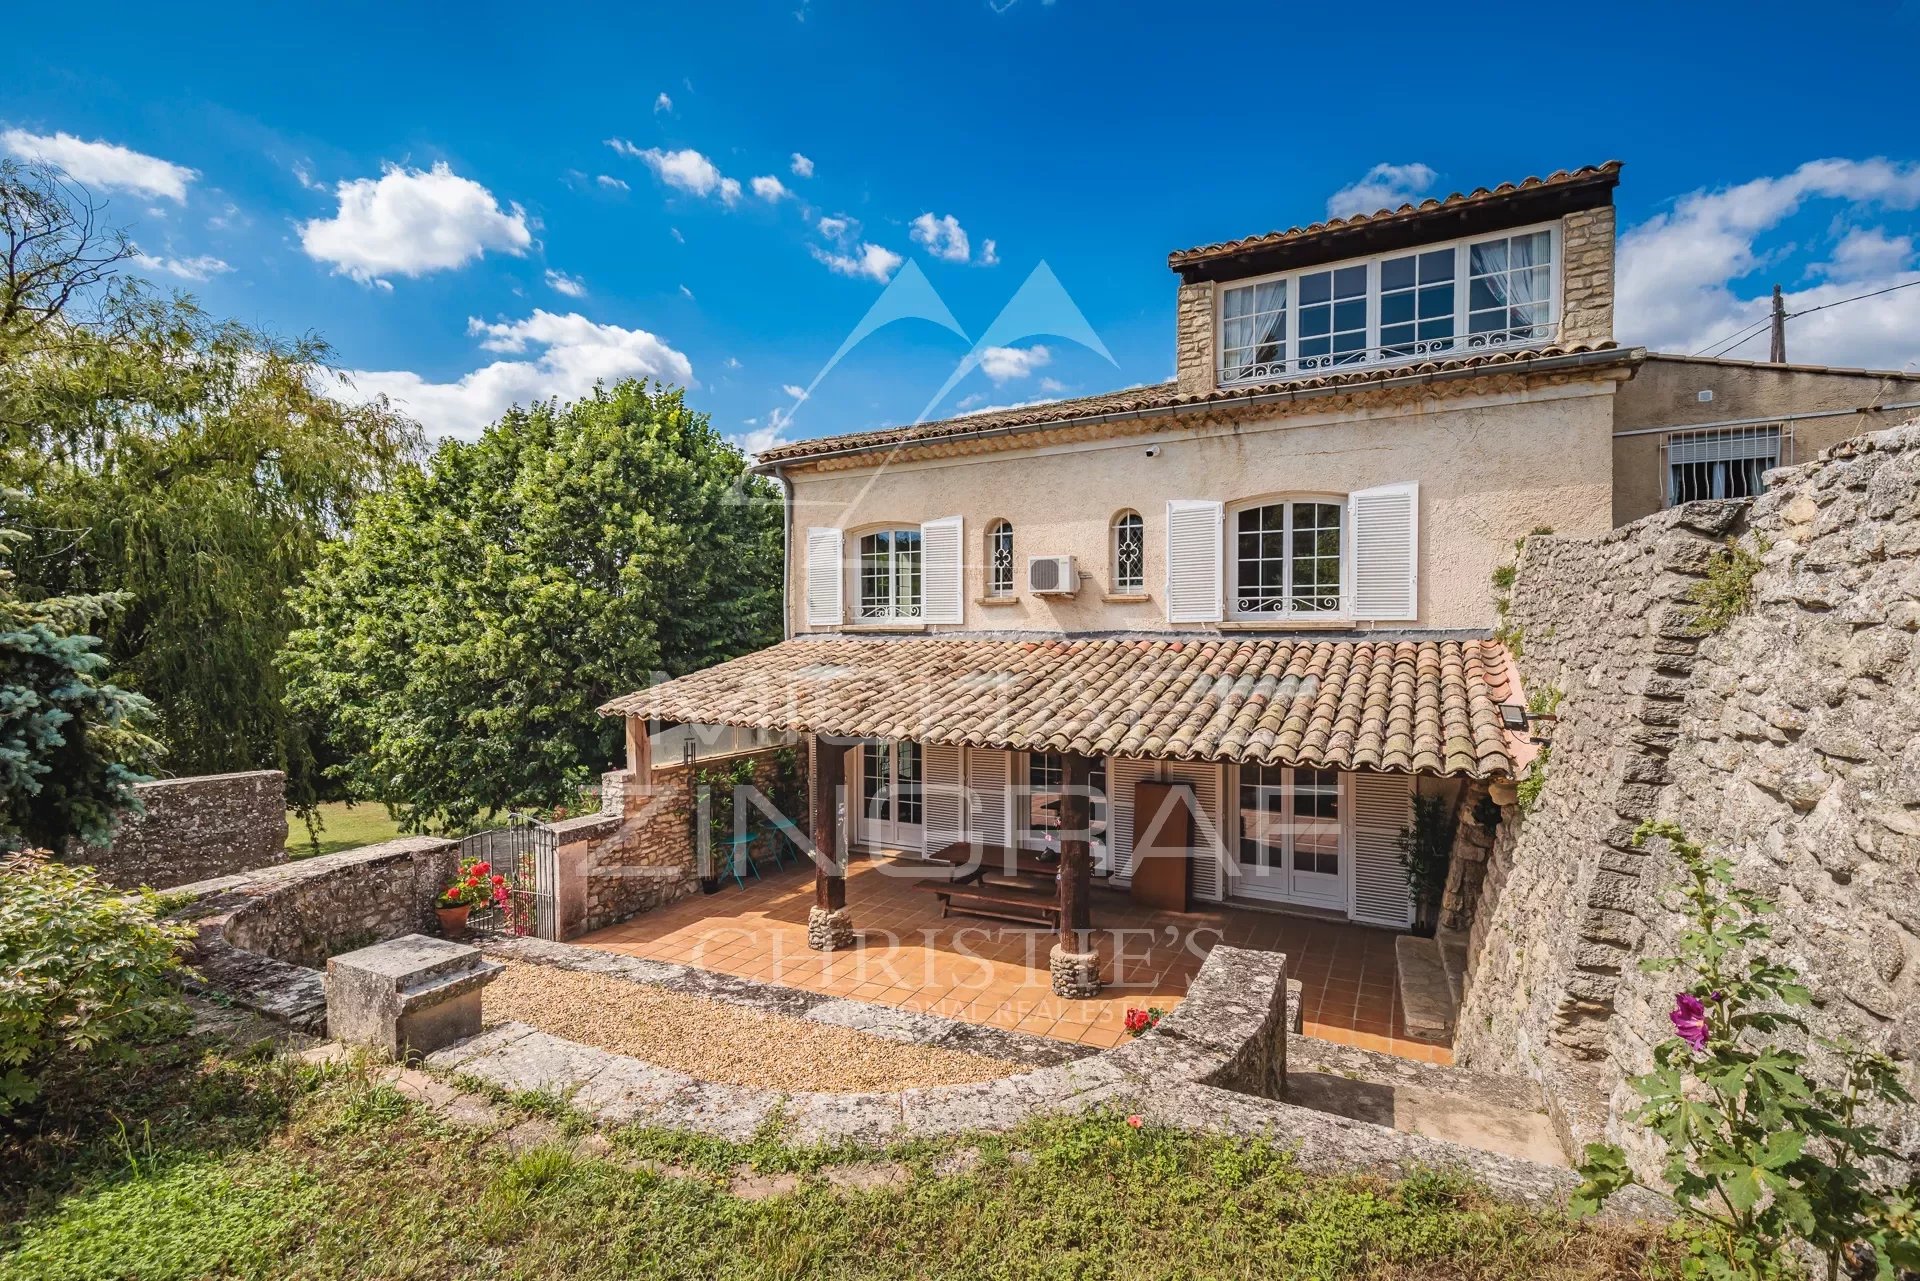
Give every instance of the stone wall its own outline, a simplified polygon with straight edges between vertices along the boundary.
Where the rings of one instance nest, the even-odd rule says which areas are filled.
[[[128,887],[142,885],[163,889],[284,861],[288,827],[284,792],[286,779],[281,771],[255,771],[161,780],[140,784],[135,789],[145,810],[122,821],[108,849],[90,847],[76,852],[74,858],[94,864],[109,883]]]
[[[1215,286],[1210,282],[1181,283],[1178,290],[1176,308],[1176,380],[1179,391],[1184,394],[1201,395],[1215,390],[1217,376],[1215,354],[1213,303]]]
[[[1564,251],[1562,272],[1563,298],[1559,340],[1560,344],[1612,342],[1615,283],[1615,210],[1611,205],[1566,215],[1562,222]]]
[[[1541,1080],[1570,1144],[1619,1133],[1626,1077],[1647,1069],[1671,1007],[1670,981],[1637,969],[1642,956],[1670,954],[1678,920],[1660,905],[1676,871],[1661,850],[1634,850],[1630,835],[1643,819],[1669,817],[1734,864],[1740,881],[1777,899],[1776,951],[1804,973],[1816,995],[1813,1030],[1883,1046],[1910,1064],[1920,1046],[1920,714],[1920,423],[1847,442],[1813,463],[1769,474],[1770,493],[1755,502],[1698,503],[1649,517],[1598,539],[1530,539],[1521,557],[1509,619],[1521,629],[1523,675],[1530,694],[1555,687],[1564,693],[1539,803],[1498,831],[1471,928],[1471,978],[1459,1022],[1457,1060],[1478,1070],[1525,1072]],[[1698,635],[1687,596],[1726,537],[1765,547],[1750,609],[1717,634]]]
[[[694,839],[695,801],[692,776],[683,768],[652,770],[648,782],[639,783],[631,771],[617,771],[603,776],[602,813],[552,824],[559,840],[557,901],[560,938],[573,938],[699,892],[701,879]],[[771,798],[775,792],[777,752],[756,756],[755,783]],[[756,860],[771,859],[770,837],[762,836],[751,846]],[[791,749],[799,752],[800,779],[805,780],[805,749]],[[804,812],[789,816],[804,831],[807,825]],[[753,826],[757,832],[767,825],[756,816]]]
[[[190,960],[196,975],[192,986],[305,1031],[319,1033],[326,1019],[322,969],[327,957],[413,932],[435,933],[434,901],[441,887],[451,880],[458,858],[458,843],[438,837],[409,837],[333,854],[215,878],[179,887],[173,892],[186,900],[173,915],[193,922],[199,931]]]

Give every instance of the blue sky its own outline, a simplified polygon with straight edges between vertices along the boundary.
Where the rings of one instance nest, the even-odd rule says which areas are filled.
[[[362,392],[390,392],[436,430],[471,435],[511,399],[579,392],[595,378],[650,371],[692,383],[691,401],[747,445],[914,420],[1038,263],[1047,264],[1112,359],[1053,334],[1011,334],[933,408],[936,415],[1162,380],[1173,371],[1171,249],[1320,219],[1335,208],[1469,188],[1610,158],[1623,159],[1620,339],[1691,351],[1758,318],[1776,279],[1797,309],[1919,279],[1920,138],[1906,63],[1920,5],[1865,5],[1810,23],[1801,7],[1543,6],[1442,17],[1432,6],[1123,5],[1082,0],[934,0],[914,6],[785,0],[727,6],[440,6],[397,15],[393,6],[92,6],[81,34],[65,13],[41,5],[10,19],[10,72],[0,85],[0,151],[50,157],[83,175],[139,243],[144,272],[224,313],[281,333],[319,332]],[[1920,287],[1808,315],[1789,326],[1791,357],[1872,366],[1920,365]],[[796,400],[905,264],[915,263],[962,333],[917,319],[880,329]],[[1764,335],[1733,354],[1763,358]]]

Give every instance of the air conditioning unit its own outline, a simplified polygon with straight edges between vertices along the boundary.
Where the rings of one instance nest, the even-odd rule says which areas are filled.
[[[1035,595],[1073,596],[1079,587],[1079,576],[1072,556],[1034,556],[1029,558],[1028,571],[1028,591]]]

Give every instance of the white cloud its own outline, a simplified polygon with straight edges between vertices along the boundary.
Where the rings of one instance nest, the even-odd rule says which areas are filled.
[[[588,393],[596,381],[609,383],[624,377],[657,377],[683,386],[694,383],[689,359],[652,333],[592,322],[577,313],[561,315],[537,309],[525,320],[489,324],[473,317],[467,331],[489,352],[530,358],[495,360],[451,382],[432,382],[411,371],[354,371],[348,374],[352,386],[340,394],[363,400],[385,394],[402,410],[417,418],[430,433],[471,439],[514,404],[524,405],[548,398],[575,399]]]
[[[115,144],[102,141],[87,141],[62,131],[43,136],[15,128],[0,132],[0,148],[19,158],[58,167],[79,184],[109,190],[122,190],[184,203],[188,185],[200,176],[197,171]]]
[[[323,192],[327,190],[326,185],[315,178],[309,165],[304,162],[296,162],[292,167],[292,171],[298,182],[303,188],[312,191]]]
[[[641,149],[623,139],[608,139],[607,144],[619,153],[643,161],[668,186],[702,197],[716,196],[728,205],[736,204],[741,194],[741,185],[737,180],[724,176],[715,164],[703,154],[693,149],[666,151],[656,148]]]
[[[689,300],[693,300],[695,296],[693,291],[684,283],[679,286],[679,291],[683,296]]]
[[[686,239],[677,227],[670,227],[669,231],[673,239],[678,243],[684,244]]]
[[[1893,236],[1878,227],[1849,229],[1835,245],[1828,260],[1814,266],[1810,272],[1830,279],[1848,281],[1872,278],[1909,269],[1914,263],[1916,252],[1914,237],[1906,235]]]
[[[736,357],[728,356],[724,362],[725,369],[734,370],[742,369],[742,363]]]
[[[654,103],[653,109],[656,114],[663,113],[670,113],[673,109],[673,102],[671,97],[663,91],[658,94]]]
[[[1335,192],[1327,201],[1327,217],[1332,218],[1396,208],[1417,198],[1427,191],[1438,175],[1427,164],[1415,162],[1407,164],[1378,164],[1369,169],[1363,178]]]
[[[755,426],[755,420],[748,420],[746,425],[755,428],[751,431],[733,434],[728,440],[751,459],[756,459],[760,454],[789,442],[784,434],[785,422],[763,426]]]
[[[215,256],[205,255],[183,259],[148,255],[136,249],[131,262],[137,267],[150,272],[162,273],[190,281],[205,281],[215,275],[232,271],[231,265]]]
[[[751,189],[756,196],[770,203],[774,203],[792,194],[776,176],[762,176],[751,179]]]
[[[1014,379],[1027,377],[1036,369],[1050,363],[1051,353],[1044,345],[1036,344],[1029,348],[1007,347],[988,347],[982,354],[979,367],[997,386]]]
[[[844,216],[822,216],[817,223],[817,229],[822,236],[843,243],[858,232],[859,224],[857,220]]]
[[[306,254],[365,284],[389,274],[413,276],[459,267],[493,249],[517,256],[524,254],[533,240],[524,210],[516,203],[503,212],[493,194],[478,182],[455,175],[444,161],[426,171],[387,166],[381,177],[339,182],[334,191],[340,204],[335,216],[301,224],[301,241]]]
[[[1760,240],[1813,199],[1842,201],[1849,213],[1920,208],[1920,165],[1868,160],[1829,159],[1810,162],[1783,176],[1760,178],[1728,188],[1699,190],[1677,199],[1670,210],[1627,230],[1620,240],[1616,330],[1623,341],[1671,351],[1705,350],[1766,317],[1770,282],[1749,280],[1785,251],[1763,249]],[[1788,354],[1792,360],[1874,367],[1902,367],[1920,358],[1920,287],[1833,308],[1788,321]],[[1787,311],[1804,310],[1920,277],[1892,260],[1888,249],[1861,238],[1842,254],[1837,246],[1825,281],[1786,294]],[[1764,325],[1755,340],[1730,351],[1735,357],[1764,355]],[[1865,261],[1878,255],[1878,270],[1868,270]]]
[[[802,178],[811,178],[814,173],[814,163],[809,157],[795,151],[791,158],[791,173]]]
[[[1059,380],[1051,377],[1043,377],[1039,383],[1040,391],[1052,393],[1058,393],[1067,390],[1066,385]]]
[[[550,268],[545,271],[545,283],[556,292],[571,298],[580,298],[585,296],[588,291],[583,281],[576,277],[572,277]]]
[[[613,190],[626,191],[630,189],[629,184],[623,180],[609,175],[602,174],[596,176],[595,182],[602,187]]]
[[[904,260],[900,255],[879,245],[863,242],[853,254],[832,253],[815,246],[809,246],[809,251],[814,258],[837,274],[868,278],[880,283],[886,283]]]
[[[953,215],[938,216],[926,211],[911,222],[911,238],[924,246],[936,257],[947,261],[966,262],[970,256],[970,247],[968,235]]]
[[[787,384],[782,386],[782,392],[797,402],[806,400],[809,393],[803,388],[794,384]]]
[[[996,265],[1000,262],[997,250],[997,242],[992,239],[988,239],[983,242],[982,251],[976,261],[982,266],[991,266]]]

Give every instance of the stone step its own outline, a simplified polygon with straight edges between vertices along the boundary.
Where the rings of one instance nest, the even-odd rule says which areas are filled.
[[[1395,941],[1399,992],[1406,1031],[1412,1038],[1452,1040],[1455,1005],[1438,940],[1401,934]]]

